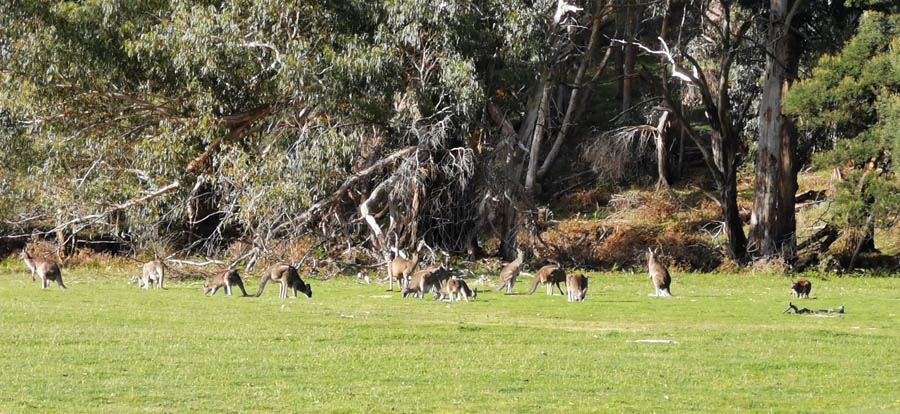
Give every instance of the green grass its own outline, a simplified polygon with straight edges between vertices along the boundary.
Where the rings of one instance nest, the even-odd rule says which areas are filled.
[[[801,306],[816,308],[846,307],[847,314],[835,319],[781,314],[789,302],[788,279],[779,276],[678,274],[673,285],[674,298],[649,298],[650,283],[643,274],[592,274],[586,303],[569,304],[561,296],[547,297],[542,288],[533,296],[484,293],[474,303],[446,303],[400,298],[398,293],[385,293],[386,285],[360,285],[351,278],[312,282],[313,299],[279,300],[275,284],[259,299],[201,295],[200,282],[171,284],[166,291],[141,291],[125,282],[125,273],[107,269],[63,270],[69,291],[41,290],[18,262],[6,261],[0,269],[0,413],[42,413],[339,412],[656,412],[863,413],[900,411],[898,303],[900,278],[813,278],[813,300],[802,300]],[[640,339],[672,339],[679,344],[633,343]],[[531,280],[523,276],[515,290],[523,292]],[[257,279],[246,284],[255,292]]]

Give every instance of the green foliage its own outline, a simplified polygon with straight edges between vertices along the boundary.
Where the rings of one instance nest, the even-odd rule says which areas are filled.
[[[877,225],[892,226],[900,210],[900,184],[892,161],[895,154],[900,154],[900,140],[896,133],[900,126],[900,14],[885,14],[877,12],[866,12],[862,17],[857,34],[835,55],[822,56],[811,78],[796,84],[785,101],[786,112],[798,116],[801,128],[826,134],[833,140],[833,148],[816,156],[815,163],[819,168],[853,167],[839,187],[832,219],[839,224],[861,226],[872,215]],[[871,173],[863,172],[863,167],[874,160]]]
[[[27,206],[32,212],[61,222],[110,208],[176,181],[183,185],[174,193],[129,210],[113,224],[110,216],[92,225],[109,226],[142,240],[162,229],[175,230],[187,226],[185,218],[201,204],[221,210],[229,224],[249,228],[298,216],[314,201],[330,194],[351,172],[380,155],[409,144],[440,151],[462,146],[483,120],[487,86],[486,63],[495,60],[493,76],[511,84],[502,89],[517,90],[534,78],[534,64],[542,55],[546,26],[540,24],[553,2],[544,0],[534,7],[506,1],[446,1],[439,4],[418,0],[320,2],[311,0],[275,1],[111,0],[69,1],[24,0],[0,3],[0,110],[16,124],[15,140],[6,140],[0,159],[16,159],[2,166],[4,183],[21,176],[28,182],[9,194],[13,197],[35,196]],[[199,171],[187,172],[190,162],[226,137]],[[268,108],[264,117],[241,126],[230,121]]]

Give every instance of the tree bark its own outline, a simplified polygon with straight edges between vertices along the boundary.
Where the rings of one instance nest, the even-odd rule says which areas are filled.
[[[531,142],[529,159],[525,182],[525,191],[530,194],[534,192],[534,188],[537,176],[537,170],[542,140],[547,129],[549,106],[550,96],[549,98],[550,88],[549,81],[543,85],[543,90],[540,107],[534,129],[533,137]]]
[[[667,120],[669,112],[664,110],[657,125],[656,137],[655,138],[656,143],[658,179],[657,184],[657,192],[662,186],[669,190],[671,189],[667,177],[667,173],[668,167],[667,163],[668,159],[667,134]]]
[[[637,24],[636,25],[638,9],[633,0],[628,0],[625,6],[625,42],[623,53],[622,98],[622,110],[624,114],[622,121],[628,124],[631,119],[631,111],[633,91],[632,81],[634,77],[634,73],[636,53],[636,47],[634,43]]]
[[[711,138],[712,148],[715,162],[724,180],[718,187],[718,197],[723,210],[725,231],[729,241],[727,248],[729,257],[741,263],[745,261],[747,250],[747,239],[743,229],[743,222],[740,216],[739,206],[737,202],[736,167],[735,159],[736,151],[736,143],[734,137],[729,134],[720,132],[714,129]],[[719,128],[730,128],[730,126],[720,125]]]
[[[569,101],[562,123],[552,146],[543,163],[537,173],[537,178],[540,179],[544,177],[549,170],[556,158],[576,118],[574,114],[581,114],[580,106],[583,105],[581,97],[584,93],[584,76],[587,68],[592,60],[593,50],[599,38],[601,22],[604,15],[598,3],[598,6],[593,19],[591,35],[588,45],[581,62],[574,81],[574,88],[570,96]],[[603,65],[607,62],[604,60]]]
[[[521,227],[516,203],[519,198],[521,186],[520,182],[524,159],[519,150],[521,144],[518,139],[529,125],[520,126],[521,130],[517,133],[509,122],[494,105],[489,103],[488,112],[491,117],[500,127],[503,142],[496,151],[504,151],[494,161],[497,165],[490,168],[496,169],[496,176],[505,182],[497,193],[498,202],[495,208],[496,214],[500,216],[500,254],[503,259],[510,261],[514,259],[518,247],[517,238]]]
[[[721,44],[725,52],[721,56],[714,90],[705,73],[705,69],[691,54],[683,57],[691,64],[693,71],[689,72],[677,67],[673,68],[680,74],[679,79],[688,79],[698,90],[705,110],[711,131],[710,138],[710,150],[705,149],[705,145],[690,125],[681,111],[681,106],[676,104],[663,75],[664,99],[675,119],[680,123],[701,152],[716,185],[716,193],[715,198],[723,212],[725,231],[729,240],[727,248],[728,256],[739,263],[745,263],[747,255],[747,239],[742,227],[736,189],[738,133],[732,119],[733,112],[729,95],[729,76],[731,64],[747,31],[750,27],[750,20],[745,21],[736,32],[732,32],[730,17],[730,2],[722,2],[724,9]],[[670,62],[663,60],[663,69]]]
[[[782,100],[796,78],[799,61],[799,52],[795,46],[795,36],[791,29],[791,21],[802,0],[771,0],[770,23],[768,30],[766,77],[759,114],[758,158],[755,185],[755,195],[751,221],[750,238],[757,258],[769,258],[779,256],[792,257],[796,247],[795,195],[798,187],[796,161],[797,131],[792,121],[782,113]]]
[[[624,48],[621,42],[614,42],[612,47],[614,60],[614,67],[616,87],[616,97],[621,99],[623,95],[624,63]],[[625,37],[627,21],[626,15],[627,5],[626,0],[613,0],[615,17],[615,35],[618,40]]]

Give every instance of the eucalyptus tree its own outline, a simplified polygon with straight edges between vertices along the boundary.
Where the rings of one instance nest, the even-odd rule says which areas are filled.
[[[0,69],[0,103],[35,156],[27,162],[30,173],[20,191],[36,195],[31,209],[57,229],[75,233],[88,227],[140,242],[174,233],[191,248],[219,249],[223,241],[240,238],[263,250],[271,242],[312,232],[342,240],[348,245],[368,244],[380,252],[424,238],[450,250],[473,249],[480,230],[499,227],[503,252],[514,252],[526,161],[533,176],[539,164],[525,155],[535,140],[539,99],[561,47],[579,22],[594,19],[570,3],[545,0],[529,5],[500,0],[431,2],[422,0],[324,2],[308,0],[281,1],[99,0],[80,2],[20,0],[0,3],[0,33],[3,60]],[[504,131],[514,123],[520,126],[514,141]]]
[[[815,163],[818,167],[833,169],[833,176],[836,180],[836,196],[830,219],[838,227],[857,234],[855,250],[847,268],[852,268],[856,257],[871,233],[871,227],[889,227],[895,224],[900,213],[900,189],[892,159],[899,149],[896,132],[900,127],[900,55],[897,47],[900,43],[900,11],[894,3],[873,1],[863,4],[881,11],[868,11],[862,16],[855,36],[836,53],[826,55],[820,59],[810,78],[800,82],[792,88],[786,99],[786,112],[797,117],[799,128],[830,141],[831,149],[816,156]]]
[[[740,7],[737,1],[705,1],[701,2],[674,2],[669,5],[668,14],[678,14],[685,23],[677,40],[670,45],[664,39],[661,50],[652,51],[660,56],[663,69],[663,94],[667,109],[673,114],[674,120],[684,127],[688,136],[700,150],[716,190],[708,194],[720,207],[723,217],[723,232],[728,238],[727,255],[742,263],[747,258],[747,241],[737,200],[737,175],[743,161],[742,155],[745,145],[742,132],[749,119],[753,96],[740,96],[744,93],[739,86],[748,79],[755,79],[751,67],[739,80],[735,80],[737,63],[750,42],[749,33],[754,26],[755,16],[751,11]],[[709,130],[708,136],[703,136],[690,117],[690,104],[695,102],[702,108],[705,124]],[[677,85],[683,87],[678,95]]]
[[[783,96],[797,79],[801,53],[795,21],[806,0],[771,0],[769,7],[765,53],[767,58],[765,78],[758,116],[759,134],[757,142],[757,156],[754,203],[751,219],[750,237],[755,256],[770,257],[779,255],[792,256],[796,243],[796,223],[794,209],[794,202],[797,189],[797,131],[791,119],[783,114],[782,105]]]

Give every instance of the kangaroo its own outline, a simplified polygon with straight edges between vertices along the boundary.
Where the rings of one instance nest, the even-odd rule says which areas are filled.
[[[588,278],[582,274],[574,274],[568,276],[566,280],[568,295],[568,302],[583,302],[585,299],[586,293],[588,289]]]
[[[561,295],[565,295],[562,290],[560,284],[566,282],[566,273],[556,265],[547,265],[538,270],[534,277],[531,289],[528,293],[528,295],[533,295],[539,284],[547,285],[547,294],[553,296],[553,285],[555,284]]]
[[[61,289],[67,289],[63,282],[60,269],[56,263],[51,260],[40,258],[34,258],[28,254],[27,250],[23,249],[21,256],[26,265],[31,272],[32,280],[35,281],[35,273],[42,279],[42,288],[45,289],[49,288],[50,282],[55,280]]]
[[[148,289],[151,281],[155,282],[155,286],[157,289],[164,288],[164,281],[166,270],[166,265],[160,260],[154,260],[144,264],[142,268],[142,276],[137,280],[139,283],[139,287],[143,289]]]
[[[300,291],[310,299],[312,295],[311,286],[303,282],[296,268],[286,263],[279,263],[270,267],[266,272],[261,280],[259,289],[255,297],[260,297],[264,290],[266,283],[270,280],[281,283],[280,292],[280,298],[284,299],[288,298],[288,289],[293,290],[293,297],[298,298],[297,292]]]
[[[496,290],[498,292],[502,290],[505,286],[507,295],[512,293],[512,290],[515,284],[523,263],[523,251],[517,248],[517,256],[514,261],[504,266],[499,276],[499,284]]]
[[[670,290],[671,280],[670,275],[665,266],[657,261],[652,250],[648,248],[648,270],[650,278],[654,285],[656,290],[655,294],[648,294],[648,296],[664,296],[668,297],[673,296]]]
[[[203,294],[213,296],[220,288],[225,287],[225,296],[232,296],[232,285],[236,285],[241,291],[244,297],[248,296],[241,278],[236,270],[231,269],[217,272],[203,288]]]
[[[474,300],[476,299],[478,293],[477,288],[473,290],[469,288],[469,287],[465,281],[460,279],[449,279],[441,290],[434,294],[434,299],[443,301],[447,296],[452,303],[455,295],[457,302],[461,298],[468,302],[470,297]]]
[[[424,240],[421,240],[417,245],[416,251],[415,251],[410,259],[405,259],[401,257],[397,256],[389,263],[388,267],[389,291],[393,291],[393,281],[397,279],[402,288],[407,280],[415,271],[420,259],[419,254],[424,244]]]
[[[792,283],[791,292],[793,297],[800,298],[808,298],[811,291],[812,284],[807,279],[801,278]]]
[[[424,298],[425,292],[435,292],[441,289],[443,283],[449,279],[450,275],[449,271],[441,265],[436,264],[427,267],[415,273],[402,289],[402,296],[405,298],[412,295],[420,299]]]

